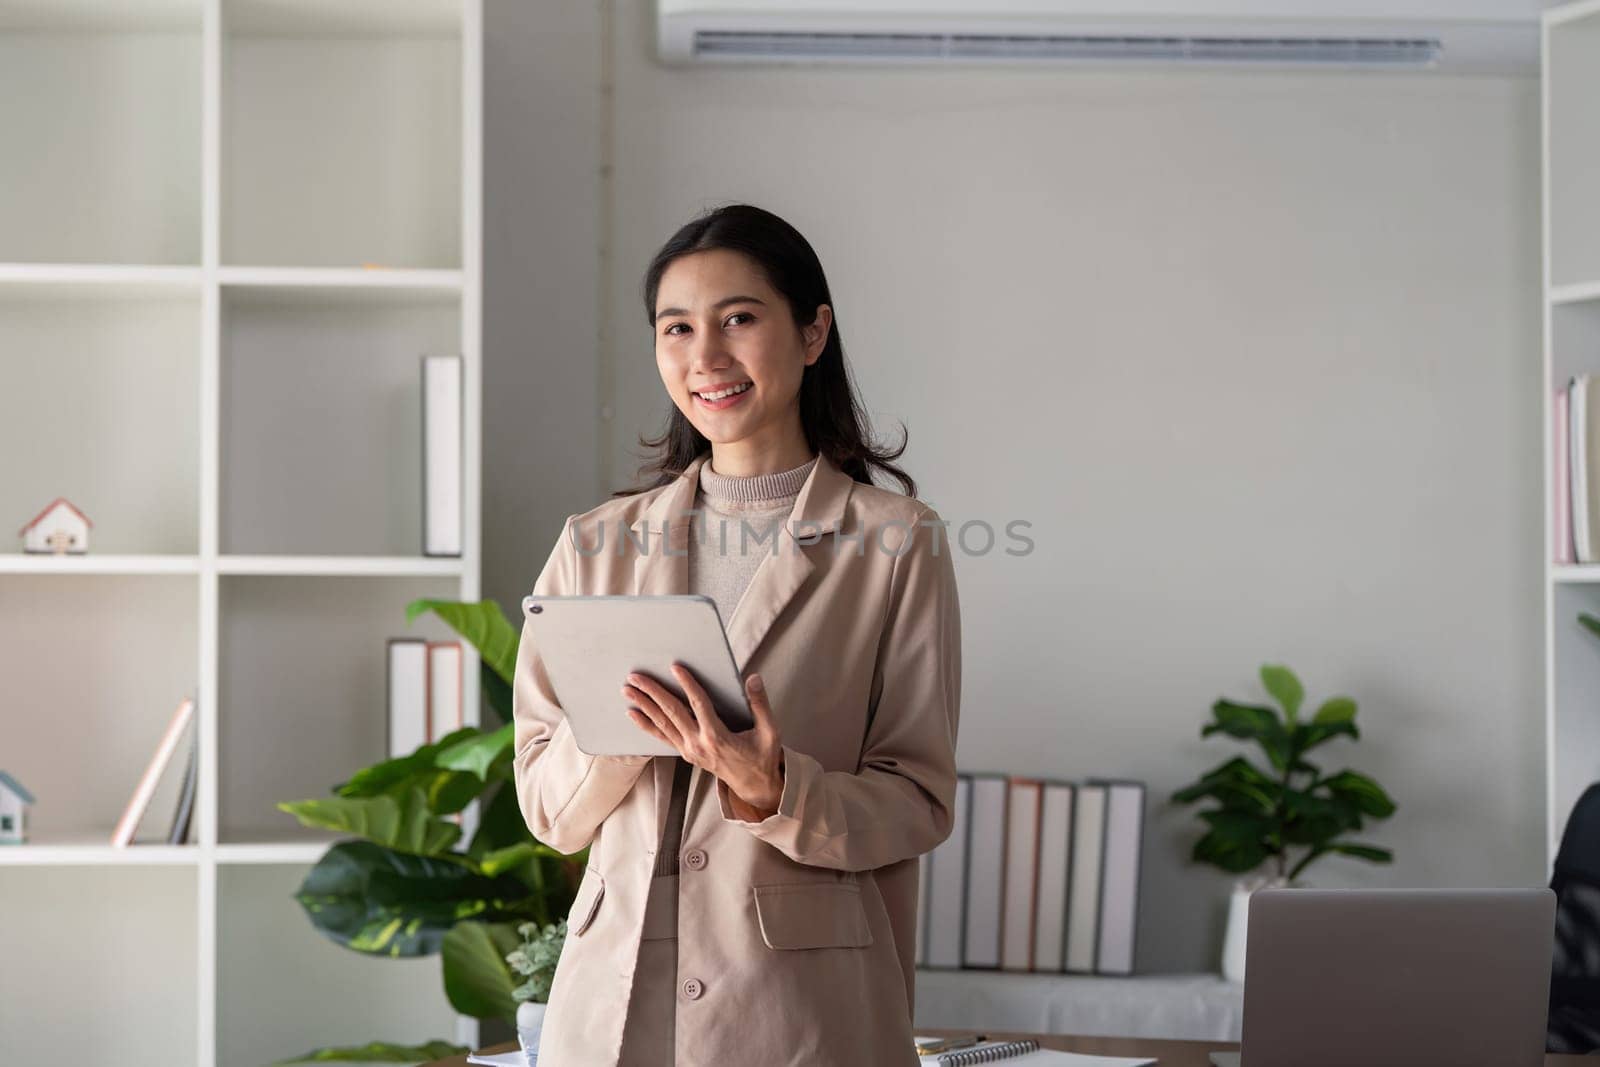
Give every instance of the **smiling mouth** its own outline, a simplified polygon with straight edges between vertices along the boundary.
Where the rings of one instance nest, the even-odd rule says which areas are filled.
[[[753,383],[747,381],[734,386],[701,392],[694,392],[693,395],[702,400],[711,403],[719,402],[741,394],[753,388]]]

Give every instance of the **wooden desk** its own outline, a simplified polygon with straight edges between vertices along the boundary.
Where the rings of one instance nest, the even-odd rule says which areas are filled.
[[[1140,1039],[1083,1037],[996,1032],[986,1032],[989,1038],[1000,1039],[1033,1038],[1042,1047],[1091,1054],[1128,1057],[1156,1057],[1160,1067],[1209,1067],[1208,1052],[1221,1049],[1237,1049],[1238,1044]],[[1586,1067],[1600,1063],[1600,1058],[1571,1055],[1549,1055],[1545,1057],[1546,1067]],[[969,1034],[973,1031],[930,1028],[917,1028],[917,1036],[951,1036]],[[468,1067],[465,1056],[437,1061],[425,1067]],[[489,1052],[504,1052],[517,1048],[515,1041],[487,1048]],[[551,1065],[547,1067],[587,1067],[587,1065]],[[843,1067],[843,1065],[820,1065],[816,1067]],[[692,1065],[692,1067],[714,1067],[714,1065]],[[926,1063],[935,1063],[935,1058],[929,1058]]]

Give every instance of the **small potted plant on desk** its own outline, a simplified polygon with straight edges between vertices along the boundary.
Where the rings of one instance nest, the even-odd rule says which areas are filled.
[[[1222,973],[1230,981],[1243,982],[1249,894],[1260,888],[1298,885],[1301,874],[1314,862],[1329,854],[1341,854],[1376,863],[1392,862],[1390,850],[1344,838],[1363,827],[1364,819],[1383,820],[1395,812],[1396,804],[1374,780],[1348,769],[1325,775],[1304,758],[1309,751],[1339,736],[1358,738],[1355,701],[1339,695],[1324,702],[1308,720],[1299,718],[1305,692],[1297,676],[1284,665],[1264,665],[1259,672],[1263,685],[1282,709],[1217,700],[1212,707],[1213,718],[1201,731],[1202,738],[1219,733],[1258,745],[1269,766],[1264,768],[1241,755],[1226,761],[1171,797],[1177,803],[1211,800],[1217,805],[1199,812],[1208,829],[1193,848],[1192,858],[1241,877],[1265,869],[1254,878],[1239,877],[1232,891]]]
[[[525,980],[513,990],[512,996],[517,1003],[516,1024],[519,1042],[530,1067],[535,1067],[541,1030],[555,968],[560,956],[567,932],[567,921],[564,917],[558,922],[541,926],[531,922],[522,923],[516,928],[523,941],[504,958],[513,972]]]

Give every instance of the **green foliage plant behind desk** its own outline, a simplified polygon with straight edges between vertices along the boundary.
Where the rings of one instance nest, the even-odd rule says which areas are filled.
[[[549,924],[567,915],[586,862],[586,850],[568,858],[532,838],[522,815],[513,783],[512,690],[519,634],[492,599],[474,603],[420,599],[406,606],[407,623],[430,609],[478,650],[483,696],[502,725],[490,731],[468,726],[412,753],[364,768],[332,789],[332,796],[277,804],[306,826],[351,835],[331,846],[307,875],[295,895],[315,929],[345,948],[372,956],[402,958],[440,954],[445,994],[456,1012],[481,1019],[515,1020],[520,976],[513,974],[505,957],[524,942],[517,929],[523,923]],[[419,1063],[469,1051],[442,1040],[418,1046],[376,1042],[359,1047],[317,1049],[281,1062],[342,1061]],[[471,841],[460,849],[461,827],[449,817],[479,799],[481,818]]]
[[[1282,709],[1218,699],[1212,706],[1212,720],[1201,729],[1202,738],[1218,733],[1255,743],[1266,760],[1265,768],[1240,755],[1223,763],[1191,785],[1174,793],[1172,801],[1184,804],[1210,799],[1216,806],[1199,812],[1208,829],[1194,847],[1192,859],[1240,876],[1268,864],[1273,879],[1291,884],[1314,862],[1329,854],[1340,854],[1378,863],[1392,862],[1392,853],[1387,849],[1346,839],[1345,835],[1361,830],[1366,819],[1388,819],[1397,805],[1375,781],[1348,768],[1328,775],[1305,759],[1308,752],[1337,737],[1358,738],[1355,700],[1340,695],[1325,701],[1309,719],[1299,717],[1305,691],[1296,675],[1284,665],[1264,665],[1259,672],[1264,686]]]

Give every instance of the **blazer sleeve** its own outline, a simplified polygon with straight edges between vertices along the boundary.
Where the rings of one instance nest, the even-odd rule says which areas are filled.
[[[935,511],[926,507],[894,563],[887,610],[874,671],[873,701],[858,771],[825,771],[817,760],[784,744],[782,759],[784,782],[777,811],[760,822],[741,820],[731,808],[726,784],[717,782],[721,814],[802,864],[852,871],[870,870],[929,852],[950,834],[957,777],[955,761],[961,682],[961,644],[959,606],[951,546]]]
[[[525,617],[517,654],[513,691],[514,779],[521,810],[533,837],[564,854],[576,853],[590,844],[599,826],[629,792],[651,757],[610,757],[587,755],[577,748],[566,717],[555,696]],[[572,515],[564,523],[561,539],[552,552],[532,591],[534,595],[565,595],[577,592],[576,559],[572,528]]]

